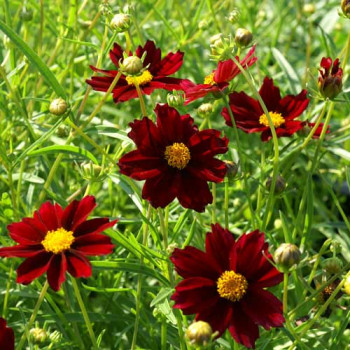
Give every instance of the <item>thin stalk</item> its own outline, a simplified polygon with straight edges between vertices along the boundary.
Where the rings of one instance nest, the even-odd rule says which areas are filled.
[[[71,279],[74,292],[81,310],[85,323],[87,327],[90,338],[92,343],[92,347],[94,350],[98,350],[98,348],[95,335],[86,309],[80,292],[79,287],[74,277],[71,278]]]
[[[143,117],[146,117],[147,115],[147,113],[143,97],[139,84],[138,85],[135,81],[134,85],[136,89],[139,99],[141,111]]]
[[[226,176],[225,178],[224,183],[224,206],[225,224],[225,228],[228,229],[229,225],[229,217],[228,213],[229,199],[229,180]]]
[[[32,314],[26,326],[19,343],[16,349],[17,350],[21,350],[24,345],[26,340],[26,336],[31,328],[36,318],[38,312],[43,301],[45,297],[45,295],[49,286],[47,279],[42,289]]]
[[[284,277],[283,292],[283,313],[287,318],[288,306],[288,272],[286,273],[284,273]]]

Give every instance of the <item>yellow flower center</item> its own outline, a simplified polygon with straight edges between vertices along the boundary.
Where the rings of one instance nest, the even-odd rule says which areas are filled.
[[[217,282],[217,289],[220,296],[229,300],[233,302],[239,301],[246,294],[248,286],[248,282],[244,276],[233,271],[225,271],[219,278]]]
[[[182,143],[174,143],[171,145],[166,147],[165,153],[164,154],[169,166],[171,166],[177,168],[181,170],[185,168],[191,158],[189,150],[187,146]]]
[[[55,254],[61,253],[61,252],[70,248],[75,239],[72,231],[68,231],[61,227],[59,229],[47,232],[45,238],[41,243],[47,252],[51,252]]]
[[[144,85],[150,82],[153,78],[152,74],[147,70],[145,70],[141,75],[137,76],[128,76],[127,75],[126,80],[129,85]]]
[[[273,112],[269,112],[269,114],[272,120],[274,127],[278,127],[285,123],[285,120],[280,113]],[[262,114],[259,119],[259,123],[268,127],[269,127],[269,123],[266,114]]]
[[[214,79],[215,72],[212,72],[212,73],[205,77],[204,81],[204,85],[205,84],[213,85],[217,83],[215,82]]]

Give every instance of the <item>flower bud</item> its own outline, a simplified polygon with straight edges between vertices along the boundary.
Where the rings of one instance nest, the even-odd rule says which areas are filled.
[[[47,333],[44,329],[38,328],[31,328],[29,332],[31,338],[34,343],[37,344],[43,343],[47,340],[48,336]]]
[[[237,22],[239,18],[240,14],[240,13],[238,9],[234,9],[234,10],[230,12],[228,18],[227,18],[229,22],[233,24]]]
[[[198,24],[198,28],[202,30],[205,30],[209,28],[209,22],[206,20],[201,20]]]
[[[337,254],[341,253],[342,248],[340,243],[337,241],[333,240],[330,246],[330,251],[333,253]]]
[[[315,14],[316,8],[314,4],[304,4],[303,9],[303,13],[307,15],[312,15],[314,12]]]
[[[62,334],[58,331],[57,330],[55,331],[51,333],[50,332],[49,338],[51,342],[55,344],[55,343],[59,343],[60,342],[62,338]]]
[[[274,193],[277,194],[281,194],[284,190],[286,186],[284,178],[280,175],[278,175],[276,179],[276,181]],[[267,188],[269,192],[271,187],[272,181],[272,177],[269,177],[266,183],[266,188]]]
[[[180,90],[178,91],[174,90],[173,93],[167,95],[167,102],[170,107],[174,107],[174,108],[178,107],[183,106],[183,105],[185,101],[185,96],[184,92]]]
[[[299,249],[296,245],[288,243],[282,243],[276,250],[274,254],[274,259],[276,263],[281,269],[281,270],[286,272],[294,265],[299,263],[301,259],[301,253]]]
[[[114,16],[111,21],[110,25],[112,29],[117,31],[120,32],[124,32],[128,30],[130,26],[130,16],[129,14],[121,13],[114,15]]]
[[[56,132],[58,137],[63,138],[67,137],[69,135],[69,131],[68,127],[64,125],[61,125],[58,127]]]
[[[129,56],[123,60],[121,67],[123,73],[125,73],[128,75],[137,75],[142,72],[143,67],[143,63],[141,59],[139,57],[135,56]]]
[[[283,223],[281,219],[277,218],[276,220],[275,218],[274,224],[274,228],[277,230],[281,229],[282,227],[283,229]]]
[[[218,34],[210,38],[211,45],[210,43],[211,52],[210,56],[212,60],[219,61],[223,61],[231,58],[234,51],[235,45],[234,41],[231,35],[225,37],[221,34]]]
[[[343,70],[339,67],[340,63],[338,58],[333,61],[330,57],[327,58],[323,57],[321,61],[321,69],[319,70],[320,74],[318,80],[318,86],[320,92],[324,98],[333,99],[342,91],[342,82]]]
[[[197,110],[198,115],[204,118],[204,117],[208,117],[213,111],[213,105],[210,103],[203,103],[205,104],[201,104]]]
[[[104,16],[109,16],[111,13],[111,7],[108,2],[109,1],[103,0],[101,4],[99,6],[99,12]]]
[[[236,163],[232,161],[226,160],[224,162],[226,166],[227,172],[226,170],[226,174],[227,178],[232,179],[236,177],[238,171],[238,167]]]
[[[217,33],[219,34],[216,34],[210,37],[209,42],[210,40],[210,44],[213,44],[219,40],[221,40],[223,38],[223,34],[221,33]]]
[[[332,274],[336,274],[340,272],[343,267],[343,264],[341,260],[340,259],[336,257],[332,257],[332,258],[325,259],[322,264],[323,268],[327,273]]]
[[[24,7],[23,6],[21,13],[20,11],[20,16],[21,20],[26,21],[31,21],[33,18],[33,11],[32,9],[28,9]]]
[[[210,342],[213,332],[211,326],[206,322],[202,321],[198,321],[193,323],[187,328],[186,335],[190,343],[190,344],[199,346],[206,345]]]
[[[341,8],[343,13],[346,17],[350,18],[350,0],[342,0],[341,3]]]
[[[91,180],[98,177],[100,174],[102,169],[101,166],[98,165],[91,162],[89,163],[83,163],[81,166],[82,171],[83,173],[83,177],[89,180]]]
[[[50,113],[54,114],[55,115],[60,115],[64,114],[67,110],[67,104],[65,100],[61,98],[57,98],[52,101],[49,108]]]
[[[172,254],[177,247],[178,249],[178,244],[176,243],[171,243],[171,245],[170,243],[166,249],[166,251],[169,256],[172,255]]]
[[[238,28],[235,34],[235,41],[237,45],[241,47],[245,47],[249,45],[251,42],[253,38],[253,36],[251,32],[246,29],[242,28]]]

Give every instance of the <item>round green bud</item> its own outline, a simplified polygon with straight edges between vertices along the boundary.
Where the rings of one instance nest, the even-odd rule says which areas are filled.
[[[50,113],[54,114],[55,115],[62,115],[66,112],[68,107],[67,103],[64,99],[60,98],[57,98],[52,101],[49,108]]]
[[[102,169],[101,166],[98,165],[91,162],[87,163],[83,163],[81,166],[84,178],[91,180],[98,177],[100,174]]]
[[[60,342],[62,338],[62,334],[58,331],[57,330],[55,331],[51,333],[50,332],[49,338],[51,342],[55,344],[55,343],[59,343]]]
[[[112,29],[117,31],[120,32],[124,32],[128,30],[130,26],[130,16],[129,14],[119,13],[121,14],[116,14],[112,19],[110,25]]]
[[[343,263],[342,262],[339,258],[335,257],[333,257],[331,258],[325,259],[322,264],[324,270],[329,273],[332,274],[336,274],[340,272],[343,267]]]
[[[183,105],[185,101],[185,96],[184,92],[180,90],[181,91],[172,91],[174,92],[167,95],[167,102],[170,107],[178,107],[183,106]]]
[[[282,243],[276,250],[274,254],[274,259],[276,263],[282,271],[288,271],[292,266],[297,264],[300,262],[301,258],[301,253],[299,249],[296,245],[289,243]]]
[[[238,28],[235,34],[235,41],[237,45],[241,47],[245,47],[249,45],[251,42],[253,38],[253,37],[252,33],[248,30],[243,28]]]
[[[226,160],[224,162],[226,166],[226,176],[230,179],[231,179],[235,178],[238,172],[238,167],[236,163],[232,161]]]
[[[342,0],[341,3],[341,8],[343,13],[346,17],[350,18],[350,0]]]
[[[211,326],[206,322],[202,321],[198,321],[193,323],[188,327],[188,328],[186,332],[186,336],[190,343],[190,344],[194,345],[203,346],[207,345],[210,341],[213,333]]]
[[[286,186],[286,184],[284,179],[282,176],[278,175],[276,179],[276,181],[274,193],[277,194],[281,194],[284,190]],[[266,187],[268,191],[270,191],[272,182],[272,177],[269,177],[266,183]]]
[[[125,73],[128,75],[137,75],[142,72],[143,67],[143,63],[141,59],[139,57],[135,56],[129,56],[123,60],[123,62],[121,66],[123,73]]]
[[[303,9],[303,13],[305,13],[307,15],[312,15],[314,12],[315,14],[316,8],[314,4],[304,4]]]
[[[46,331],[44,329],[38,328],[34,328],[30,329],[29,333],[32,340],[35,344],[39,344],[43,343],[47,340],[48,336]]]
[[[212,115],[213,109],[213,105],[210,103],[203,103],[205,104],[201,104],[197,110],[198,115],[202,117],[208,117],[211,113]]]
[[[33,11],[32,9],[28,9],[24,7],[20,13],[20,16],[21,20],[26,21],[31,21],[33,18]]]
[[[68,127],[64,125],[61,125],[58,127],[56,132],[58,137],[63,138],[67,137],[69,135],[69,131]]]
[[[230,12],[228,18],[227,18],[229,22],[233,24],[237,22],[240,16],[240,13],[238,9],[234,9],[234,10]]]

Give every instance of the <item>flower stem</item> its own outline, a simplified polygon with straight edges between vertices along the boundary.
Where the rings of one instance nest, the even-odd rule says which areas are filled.
[[[288,307],[288,303],[287,305],[288,299],[288,272],[286,273],[284,273],[284,279],[283,296],[283,313],[287,318]]]
[[[136,88],[140,103],[141,110],[142,114],[143,117],[147,116],[147,113],[143,97],[141,90],[139,86],[139,84],[135,83],[134,82],[135,88]]]
[[[72,282],[72,285],[79,305],[82,312],[83,317],[88,330],[88,331],[92,344],[94,350],[98,350],[98,348],[95,335],[93,331],[92,325],[91,323],[80,292],[79,287],[74,277],[71,278]]]
[[[46,293],[49,286],[47,279],[42,289],[32,314],[25,328],[25,330],[16,349],[17,350],[21,350],[26,340],[26,336],[31,328],[36,318],[37,314],[44,299]]]
[[[225,228],[228,229],[229,225],[228,213],[229,197],[229,180],[226,176],[224,182],[224,206],[225,224]]]

